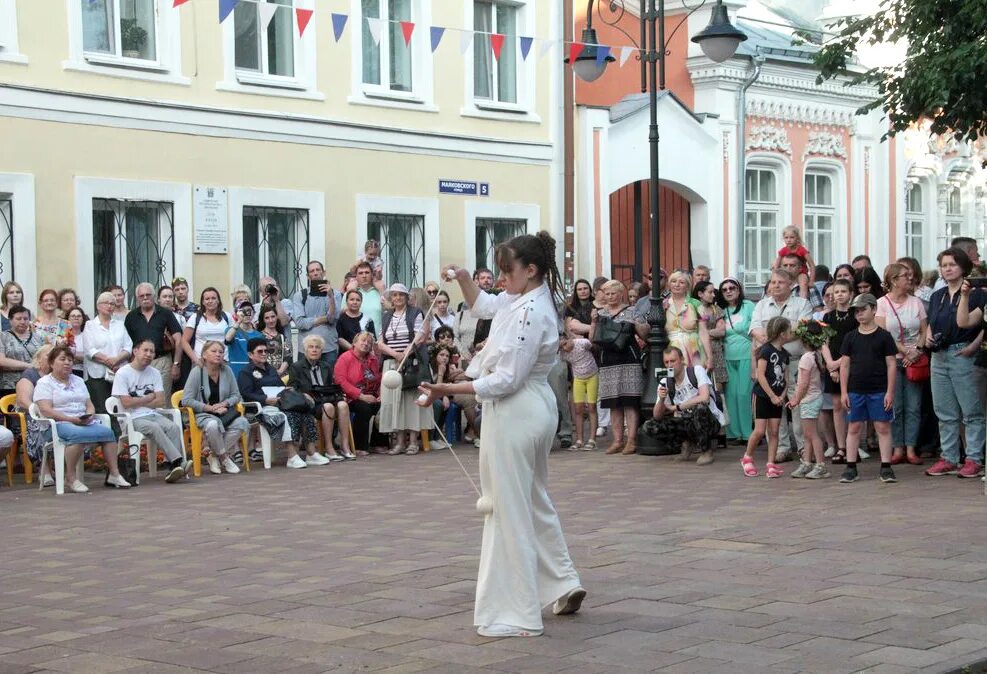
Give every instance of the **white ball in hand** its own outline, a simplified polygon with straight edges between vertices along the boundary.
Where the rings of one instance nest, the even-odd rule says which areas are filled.
[[[453,281],[456,280],[457,276],[456,272],[454,269],[450,269],[446,271],[446,276],[449,281]]]
[[[417,400],[418,404],[422,406],[426,405],[429,399],[429,398],[428,394],[423,393],[421,394],[420,394]]]
[[[485,514],[491,514],[493,511],[493,502],[491,496],[483,495],[476,501],[476,510],[481,513]]]
[[[390,370],[383,375],[382,380],[382,384],[387,388],[392,390],[402,388],[403,380],[401,374],[396,370]]]

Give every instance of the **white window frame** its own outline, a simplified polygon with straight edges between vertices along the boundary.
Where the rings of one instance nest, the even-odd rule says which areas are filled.
[[[355,231],[357,243],[356,254],[353,259],[363,254],[363,246],[369,237],[368,217],[370,213],[425,216],[425,229],[423,278],[426,280],[438,278],[440,267],[440,229],[439,200],[432,198],[420,198],[398,197],[358,194],[356,198],[356,212]]]
[[[465,247],[462,258],[466,268],[472,271],[476,268],[476,220],[486,218],[527,220],[527,233],[536,233],[542,229],[541,218],[541,208],[538,204],[478,201],[467,201],[464,206],[465,236]]]
[[[326,221],[325,192],[254,188],[248,187],[230,187],[228,191],[228,217],[230,221],[228,226],[230,251],[241,251],[243,246],[242,215],[244,206],[259,206],[279,208],[305,209],[309,214],[309,256],[311,260],[319,260],[328,266],[325,260],[326,250]],[[230,262],[230,288],[245,282],[243,256],[237,254],[228,255]]]
[[[18,40],[16,0],[0,0],[0,62],[28,65],[28,59],[26,55],[20,53]]]
[[[809,250],[815,264],[822,264],[833,269],[839,256],[838,238],[837,234],[840,230],[842,223],[839,217],[840,194],[839,175],[827,167],[814,163],[806,167],[803,177],[803,221],[801,229],[804,244]],[[809,229],[805,221],[809,216],[814,218],[820,216],[829,217],[831,224],[829,231],[830,247],[834,258],[828,260],[820,258],[820,254],[814,240],[810,242]],[[831,204],[827,206],[808,203],[804,180],[810,176],[826,178],[830,181]],[[817,226],[812,229],[818,230]]]
[[[237,69],[235,57],[235,28],[232,14],[221,24],[224,59],[224,79],[217,83],[216,90],[223,91],[324,101],[326,96],[317,90],[317,15],[313,16],[303,35],[299,37],[294,13],[295,8],[314,9],[314,0],[295,0],[289,10],[292,14],[292,32],[294,43],[294,76],[288,77]]]
[[[122,180],[87,177],[77,177],[75,181],[76,261],[76,287],[88,303],[95,300],[93,265],[94,244],[93,199],[108,199],[171,202],[173,206],[173,224],[174,230],[173,249],[176,268],[172,272],[172,276],[183,276],[192,280],[193,258],[192,185],[186,183]]]
[[[966,235],[966,215],[963,200],[963,193],[962,188],[956,185],[947,185],[945,188],[944,203],[943,226],[940,233],[939,239],[945,243],[939,249],[948,248],[953,238]],[[958,203],[958,207],[954,209],[951,201],[954,195]]]
[[[494,0],[496,4],[509,4],[517,7],[517,41],[513,46],[517,51],[517,103],[503,103],[491,100],[474,98],[474,85],[475,61],[473,57],[473,45],[464,57],[465,73],[464,105],[461,111],[461,116],[536,123],[540,123],[540,117],[535,111],[536,96],[535,92],[538,58],[534,47],[526,60],[521,58],[519,41],[521,36],[537,36],[536,8],[534,0]],[[464,30],[474,31],[474,0],[464,0]]]
[[[746,214],[753,210],[770,210],[776,213],[776,239],[777,245],[766,254],[771,258],[766,262],[769,266],[774,262],[774,256],[781,245],[781,232],[784,226],[792,223],[792,175],[791,166],[786,157],[775,154],[760,153],[748,155],[745,167],[745,174],[743,180],[743,188],[745,192],[745,220],[744,225],[745,247],[745,274],[751,273],[750,269],[746,268],[746,258],[747,254],[746,245]],[[776,208],[765,209],[751,207],[755,202],[746,202],[746,174],[747,170],[770,171],[775,172],[776,182]],[[746,278],[741,280],[747,289],[755,289],[759,290],[763,287],[763,283],[747,283]]]
[[[30,174],[8,173],[0,173],[0,195],[11,198],[12,206],[13,228],[14,242],[16,246],[15,257],[15,280],[23,287],[25,300],[37,297],[39,290],[38,283],[37,232],[34,176]]]
[[[381,85],[363,83],[363,60],[362,39],[365,22],[361,0],[350,0],[351,8],[351,54],[351,94],[348,98],[348,103],[360,105],[371,105],[429,112],[439,111],[434,102],[434,65],[429,30],[432,22],[431,3],[427,0],[411,0],[411,21],[415,23],[415,28],[410,44],[412,52],[412,87],[410,92],[394,91],[389,88],[389,46],[390,37],[386,21],[378,47],[381,53]],[[379,0],[385,9],[391,0]],[[382,16],[387,16],[387,11],[381,11]],[[386,75],[388,85],[383,83]]]
[[[914,257],[923,263],[925,257],[925,238],[928,234],[930,221],[927,196],[925,187],[921,181],[912,183],[906,183],[904,211],[905,215],[903,237],[903,243],[905,255]],[[910,197],[913,190],[917,190],[921,203],[921,209],[917,211],[911,209],[911,201]],[[917,241],[919,254],[913,255],[912,244],[913,239]],[[913,227],[916,223],[921,228],[918,234],[913,233]]]
[[[181,11],[172,7],[173,0],[155,0],[156,12],[156,60],[137,59],[108,54],[85,51],[81,7],[80,0],[66,0],[69,26],[69,57],[61,66],[66,70],[93,73],[123,78],[143,80],[189,86],[192,80],[181,73],[181,40],[180,31]]]

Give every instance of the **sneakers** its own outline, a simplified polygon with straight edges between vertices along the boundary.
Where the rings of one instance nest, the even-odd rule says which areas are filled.
[[[132,485],[119,474],[115,475],[110,475],[106,478],[105,482],[107,486],[124,489],[128,488]]]
[[[857,470],[855,466],[848,466],[844,471],[840,479],[840,483],[849,483],[856,482],[859,478]]]
[[[576,613],[580,608],[582,602],[586,595],[586,591],[581,587],[577,587],[567,593],[554,602],[553,607],[553,613],[556,615],[568,615]]]
[[[89,492],[88,487],[81,481],[77,479],[70,484],[69,487],[70,490],[76,493],[85,493]]]
[[[334,453],[325,455],[327,459],[331,462],[339,462],[345,460],[343,456],[341,456],[337,453],[333,452]]]
[[[238,474],[240,471],[239,467],[233,461],[227,454],[224,454],[221,459],[222,468],[229,474]]]
[[[818,463],[813,466],[811,471],[805,475],[805,479],[823,479],[831,477],[831,473],[823,463]]]
[[[933,466],[925,471],[926,476],[940,476],[958,474],[958,467],[947,460],[940,458]]]
[[[824,457],[827,458],[831,458],[835,455],[837,450],[836,448],[831,446],[826,449],[824,453]]]
[[[493,624],[486,626],[481,626],[477,628],[478,635],[486,637],[502,638],[503,637],[534,637],[541,636],[542,632],[541,630],[534,631],[514,626],[502,624]]]
[[[174,483],[180,480],[185,477],[185,472],[181,464],[171,468],[165,479],[166,483]]]
[[[314,453],[309,454],[305,460],[306,465],[311,466],[319,466],[326,465],[330,463],[330,459],[326,458],[321,454],[317,452],[312,452]]]
[[[222,472],[221,466],[220,462],[218,458],[212,454],[207,456],[207,460],[210,472],[214,474],[221,474]]]
[[[780,478],[784,474],[784,470],[776,463],[769,463],[766,465],[766,469],[765,473],[768,478]]]
[[[801,461],[799,466],[791,473],[790,477],[798,479],[806,477],[813,468],[813,464]]]
[[[975,462],[971,459],[967,459],[961,469],[957,473],[957,478],[974,478],[984,476],[984,466]]]
[[[342,453],[342,458],[347,461],[356,460],[357,456],[352,452],[346,452],[344,451],[343,455]]]
[[[593,439],[588,439],[581,447],[582,451],[594,451],[597,447],[596,441]]]
[[[287,460],[286,467],[290,469],[303,469],[307,467],[307,462],[297,455],[294,455]]]
[[[897,479],[893,470],[890,466],[880,468],[879,478],[882,483],[896,483]]]

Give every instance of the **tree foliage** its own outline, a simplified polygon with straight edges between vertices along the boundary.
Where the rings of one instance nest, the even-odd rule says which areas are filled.
[[[874,109],[883,109],[889,124],[888,136],[904,131],[920,119],[926,118],[932,121],[931,133],[952,134],[961,140],[987,136],[987,0],[882,0],[879,11],[870,16],[841,19],[829,27],[835,33],[816,55],[816,63],[821,72],[816,82],[843,76],[849,77],[848,85],[871,84],[877,87],[880,96],[873,102],[857,111],[864,115]],[[863,71],[855,65],[854,56],[862,45],[889,43],[907,43],[907,51],[903,61],[888,67],[877,67]]]

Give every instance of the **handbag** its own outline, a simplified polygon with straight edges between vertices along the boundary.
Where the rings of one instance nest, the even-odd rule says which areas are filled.
[[[327,404],[336,404],[343,400],[343,393],[342,388],[338,385],[333,384],[321,386],[313,386],[309,394],[316,400],[317,405]]]
[[[240,411],[235,406],[230,408],[224,413],[220,415],[216,415],[224,429],[228,427],[228,425],[241,416]]]
[[[402,390],[410,390],[417,389],[421,384],[426,382],[431,383],[431,370],[427,359],[421,358],[417,349],[406,359],[401,372],[402,378]]]
[[[931,378],[931,370],[929,356],[925,353],[920,353],[917,359],[910,364],[905,366],[905,374],[908,381],[915,383],[923,383],[927,381]],[[904,332],[901,320],[890,298],[886,298],[889,306],[894,314],[899,324],[900,337],[902,342],[904,342]]]
[[[286,388],[277,395],[277,407],[283,412],[288,412],[311,413],[314,408],[313,403],[302,393],[294,389]]]
[[[606,316],[599,316],[594,334],[593,344],[604,351],[620,352],[626,350],[634,336],[634,325],[628,322],[618,321]]]

